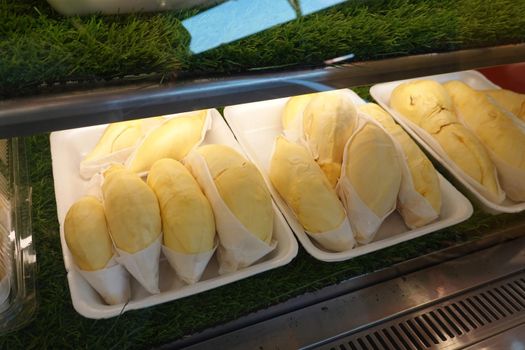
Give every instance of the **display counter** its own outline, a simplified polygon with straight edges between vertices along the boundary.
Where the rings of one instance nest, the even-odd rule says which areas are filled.
[[[288,96],[315,90],[314,84],[336,88],[351,87],[364,99],[370,101],[369,88],[372,83],[524,61],[525,20],[516,14],[525,12],[525,1],[352,1],[303,17],[199,54],[192,54],[189,49],[190,36],[180,22],[197,14],[198,10],[116,16],[89,15],[82,17],[62,17],[41,0],[18,2],[9,0],[0,3],[0,94],[0,123],[5,126],[2,136],[30,135],[19,139],[27,144],[27,159],[32,190],[32,217],[33,243],[37,255],[36,292],[37,308],[27,326],[0,337],[0,347],[8,349],[52,348],[139,348],[166,346],[180,347],[297,309],[343,292],[339,288],[366,276],[378,276],[370,284],[518,238],[525,234],[525,212],[494,215],[486,213],[474,201],[474,214],[464,222],[421,237],[342,262],[322,262],[312,257],[300,245],[297,256],[287,265],[202,293],[148,308],[126,312],[116,317],[94,320],[79,315],[72,306],[60,240],[48,131],[116,121],[207,107],[222,107],[232,104]],[[447,171],[434,162],[437,169],[456,186],[461,187]],[[150,92],[150,106],[145,101],[133,106],[133,100]],[[288,82],[296,78],[311,84],[291,87]],[[350,61],[329,61],[351,54]],[[360,64],[367,72],[359,75]]]

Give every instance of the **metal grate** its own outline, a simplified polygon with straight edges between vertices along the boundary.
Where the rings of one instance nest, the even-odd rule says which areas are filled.
[[[404,350],[419,350],[445,348],[454,348],[467,345],[475,339],[481,339],[525,321],[525,272],[518,274],[458,296],[433,306],[360,330],[352,331],[336,339],[315,348],[330,350],[377,350],[381,349]]]

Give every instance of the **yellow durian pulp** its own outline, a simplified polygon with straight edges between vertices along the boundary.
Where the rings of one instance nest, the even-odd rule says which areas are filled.
[[[501,167],[501,162],[521,172],[525,177],[525,134],[513,120],[494,104],[490,102],[486,95],[473,89],[464,83],[459,81],[451,81],[444,85],[448,92],[451,94],[456,110],[461,117],[462,121],[492,153],[492,157],[499,170],[503,188],[511,199],[519,201],[525,201],[525,178],[520,179],[516,178],[508,179],[504,171]],[[515,183],[521,181],[522,185]]]
[[[126,169],[119,167],[115,167],[104,174],[105,178],[102,187],[106,216],[111,235],[116,247],[129,253],[134,253],[146,248],[157,239],[161,232],[161,219],[158,201],[155,194],[141,178],[136,174]]]
[[[105,179],[106,178],[107,178],[112,174],[122,170],[126,170],[126,168],[121,164],[114,164],[109,167],[110,168],[105,169],[102,173]]]
[[[126,121],[109,124],[100,139],[92,151],[83,159],[87,161],[104,156],[135,145],[144,135],[146,131],[151,124],[159,121],[163,117],[157,117],[153,118],[150,118]]]
[[[154,191],[159,202],[161,216],[164,245],[177,252],[187,254],[196,254],[210,251],[214,247],[215,229],[214,216],[209,202],[202,192],[197,182],[186,168],[178,161],[171,159],[161,159],[154,163],[147,177],[147,183]]]
[[[128,166],[131,171],[139,173],[144,172],[149,170],[155,161],[164,158],[170,158],[181,161],[192,148],[196,146],[201,139],[203,130],[205,124],[207,113],[206,109],[201,111],[191,112],[170,119],[149,133],[140,145]]]
[[[369,103],[364,105],[358,106],[360,110],[377,120],[385,129],[399,144],[403,150],[414,186],[415,190],[424,197],[431,205],[434,210],[439,213],[441,209],[441,192],[439,180],[437,173],[430,161],[415,142],[410,137],[393,119],[389,114],[376,104]]]
[[[71,206],[66,215],[64,223],[64,235],[66,242],[75,262],[80,269],[87,271],[92,271],[104,269],[113,255],[113,248],[106,221],[104,208],[101,202],[94,197],[86,196],[81,198]]]
[[[424,120],[432,117],[442,110],[452,111],[453,107],[451,98],[441,84],[432,80],[417,80],[403,83],[396,87],[392,92],[390,103],[392,107],[416,124],[421,126]],[[449,116],[454,119],[456,118],[453,115]],[[451,122],[456,120],[449,120]]]
[[[367,103],[358,106],[358,110],[364,113],[373,118],[377,121],[390,133],[400,128],[396,123],[392,117],[378,105],[374,103]]]
[[[496,101],[498,105],[499,105],[508,111],[512,113],[525,122],[525,94],[521,94],[514,92],[510,90],[502,89],[493,89],[491,90],[484,90],[483,92],[487,94]]]
[[[317,162],[334,188],[340,176],[341,167],[344,149],[346,143],[354,131],[357,119],[357,113],[355,107],[349,98],[339,91],[332,91],[315,94],[304,110],[303,121],[303,128],[306,140],[312,149],[313,154],[317,155]]]
[[[362,201],[373,213],[382,218],[395,207],[401,181],[401,170],[396,149],[392,141],[389,137],[382,129],[375,125],[368,123],[355,134],[348,146],[346,157],[348,157],[346,164],[345,174]]]
[[[345,219],[346,213],[334,190],[308,150],[303,146],[289,141],[282,137],[277,137],[275,149],[272,159],[269,173],[272,184],[290,207],[305,230],[311,233],[320,233],[330,231],[339,227]]]
[[[129,121],[119,122],[110,124],[105,130],[102,136],[92,151],[86,155],[85,160],[91,160],[117,151],[124,148],[132,146],[136,143],[141,136],[140,122],[137,120],[133,120]]]
[[[287,130],[288,129],[298,131],[300,131],[299,123],[303,122],[302,121],[302,115],[307,105],[315,94],[306,94],[304,95],[294,96],[289,99],[285,105],[281,118],[283,129]]]
[[[487,151],[472,132],[459,123],[449,94],[441,84],[431,80],[419,80],[401,84],[393,90],[390,101],[391,106],[410,120],[428,132],[440,145],[443,150],[451,160],[469,176],[487,190],[492,200],[501,201],[502,195],[494,165]]]
[[[198,148],[197,151],[205,160],[211,175],[221,197],[234,215],[244,226],[247,230],[266,243],[270,243],[273,229],[273,209],[270,194],[262,176],[254,165],[233,149],[226,145],[208,145]]]

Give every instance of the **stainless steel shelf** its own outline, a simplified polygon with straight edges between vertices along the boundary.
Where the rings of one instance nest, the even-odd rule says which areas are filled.
[[[465,347],[496,336],[525,322],[525,270],[467,292],[430,306],[424,309],[409,313],[400,317],[395,317],[376,326],[347,334],[321,344],[314,344],[303,349],[336,350],[401,349],[415,350],[436,349],[456,349]]]
[[[466,347],[488,339],[525,323],[525,236],[514,240],[469,254],[320,302],[186,347],[187,343],[174,343],[164,348],[209,349],[355,349],[456,349]],[[381,347],[381,340],[393,346]],[[386,335],[378,338],[376,333]],[[386,334],[381,331],[388,328]]]
[[[516,253],[525,259],[525,223],[520,222],[494,232],[478,240],[451,247],[388,267],[370,274],[360,275],[336,285],[329,286],[314,292],[305,294],[269,308],[242,317],[234,321],[204,330],[204,331],[166,345],[161,349],[180,349],[195,346],[195,349],[228,348],[237,341],[237,348],[257,348],[261,345],[265,348],[294,348],[308,345],[310,340],[320,341],[358,327],[369,326],[380,319],[404,310],[409,302],[408,308],[418,309],[447,295],[436,295],[435,283],[449,283],[451,290],[446,293],[465,289],[518,270],[524,266],[516,265],[511,257]],[[400,295],[390,287],[398,283],[408,286],[407,282],[415,276],[420,276],[415,279],[417,288],[404,288],[407,293]],[[342,321],[344,322],[334,328],[320,326],[311,328],[306,327],[317,319],[322,323],[334,317],[336,323]],[[397,295],[400,299],[389,305],[384,305],[385,300],[378,301],[378,290],[392,296]],[[364,302],[363,296],[377,304],[365,313],[359,312],[359,303]],[[438,271],[455,271],[455,279],[435,278],[443,275]],[[487,274],[470,274],[470,271],[487,271]],[[354,327],[344,329],[349,321]],[[491,260],[492,253],[500,258]],[[422,284],[423,279],[428,280],[432,283]],[[417,298],[412,297],[412,293],[419,293]],[[422,290],[428,296],[425,300]],[[497,248],[504,245],[508,248]],[[368,313],[381,312],[372,315]],[[263,332],[257,337],[257,332]]]
[[[202,79],[164,85],[154,84],[144,84],[113,88],[103,88],[91,91],[76,92],[38,97],[0,101],[0,138],[44,132],[179,112],[212,107],[229,105],[276,98],[309,92],[362,85],[432,74],[443,73],[525,61],[525,44],[517,44],[442,53],[428,54],[353,63],[309,70],[265,73],[217,79]]]

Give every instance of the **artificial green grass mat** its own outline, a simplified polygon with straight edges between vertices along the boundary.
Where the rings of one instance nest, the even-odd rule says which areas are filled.
[[[445,0],[441,1],[391,0],[351,0],[337,7],[307,16],[198,55],[192,55],[188,50],[190,38],[180,21],[196,13],[192,11],[116,16],[102,16],[98,15],[65,18],[54,12],[44,0],[0,0],[0,98],[36,93],[42,84],[103,81],[144,74],[162,81],[174,79],[175,74],[187,76],[221,75],[267,68],[293,68],[321,65],[324,60],[352,53],[356,54],[356,60],[367,60],[393,56],[453,50],[521,42],[525,39],[525,17],[517,14],[525,13],[525,0]],[[234,18],[241,26],[244,18]]]
[[[108,320],[89,320],[77,314],[72,305],[61,251],[52,177],[49,141],[48,134],[29,137],[29,163],[33,192],[33,237],[38,258],[37,291],[38,308],[34,320],[23,329],[0,338],[0,349],[54,349],[81,348],[98,349],[142,348],[168,342],[239,317],[320,288],[338,283],[352,277],[390,266],[396,263],[461,243],[475,240],[505,226],[525,219],[525,212],[518,214],[492,216],[477,210],[471,218],[463,223],[423,237],[344,262],[328,263],[317,261],[300,248],[298,256],[288,265],[241,281],[190,297],[142,310],[132,311]]]

